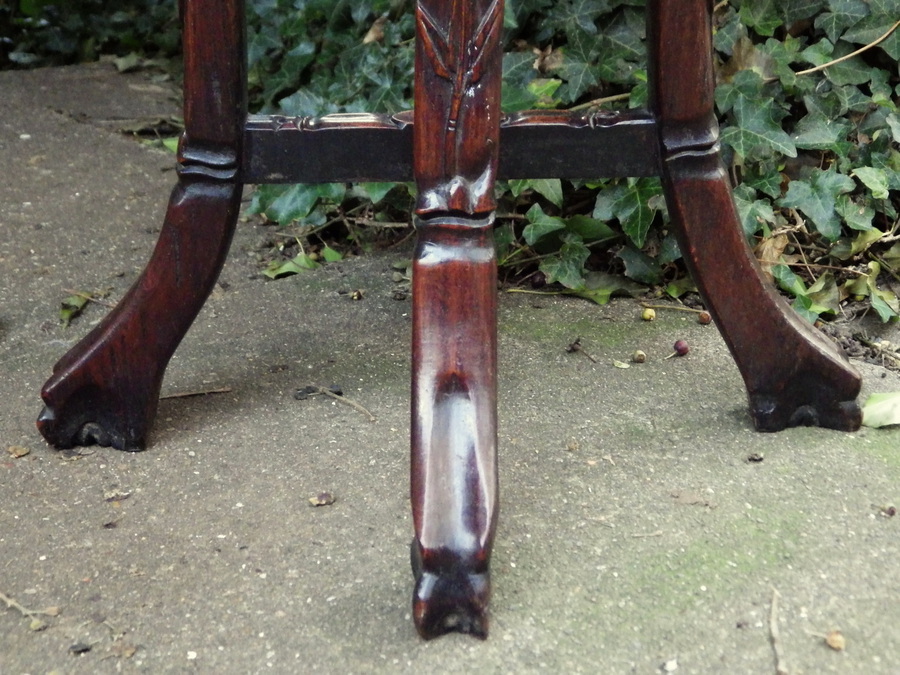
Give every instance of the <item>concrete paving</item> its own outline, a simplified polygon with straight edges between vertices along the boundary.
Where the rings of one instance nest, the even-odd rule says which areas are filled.
[[[169,367],[163,395],[226,387],[227,393],[163,400],[149,449],[136,455],[95,447],[72,457],[46,446],[35,429],[40,387],[57,359],[108,310],[94,303],[66,329],[59,324],[59,304],[69,290],[108,290],[110,302],[122,297],[152,251],[174,175],[172,156],[116,133],[135,120],[177,113],[176,97],[167,85],[99,66],[0,74],[0,592],[26,609],[52,611],[28,616],[0,601],[0,673],[226,672],[775,673],[774,625],[783,666],[789,673],[900,673],[900,519],[881,508],[900,503],[900,429],[866,430],[848,434],[810,428],[760,435],[751,428],[742,382],[717,331],[675,311],[642,323],[636,300],[618,300],[603,308],[575,299],[502,293],[500,301],[500,444],[502,509],[495,552],[491,634],[486,642],[454,634],[426,644],[417,637],[410,619],[408,464],[409,300],[394,300],[390,266],[410,250],[390,250],[275,282],[261,278],[257,251],[263,230],[242,222],[219,285]],[[296,388],[335,384],[374,414],[374,423],[356,409],[322,397],[295,401]],[[857,363],[865,378],[865,393],[900,390],[900,376],[877,365]],[[663,360],[679,337],[693,347],[687,357]],[[617,369],[637,347],[648,353],[648,363]],[[870,325],[871,333],[900,342],[897,326]],[[308,499],[327,490],[336,503],[313,509]],[[846,648],[830,649],[823,636],[840,630]],[[578,336],[594,361],[564,348]],[[364,289],[364,300],[354,301],[341,291]],[[14,445],[31,451],[18,459],[5,451]]]

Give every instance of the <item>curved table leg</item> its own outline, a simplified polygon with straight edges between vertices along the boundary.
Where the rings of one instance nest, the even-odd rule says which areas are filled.
[[[219,184],[194,181],[175,187],[160,238],[148,266],[125,297],[110,314],[55,365],[53,375],[41,391],[45,406],[38,420],[38,428],[50,444],[60,448],[96,443],[126,450],[143,449],[156,411],[159,392],[166,365],[196,316],[215,283],[227,253],[239,210],[241,186],[235,183]]]
[[[51,444],[61,448],[97,443],[127,450],[143,449],[156,411],[159,391],[166,365],[212,289],[224,261],[237,220],[242,189],[239,172],[246,107],[245,62],[243,38],[244,6],[242,0],[180,0],[185,56],[185,128],[178,159],[179,182],[172,194],[161,235],[147,268],[119,305],[92,331],[55,365],[53,375],[43,388],[42,397],[46,405],[38,420],[39,430]]]
[[[653,0],[648,4],[652,78],[651,104],[658,117],[661,131],[662,175],[669,211],[685,260],[745,380],[755,425],[761,431],[776,431],[792,425],[813,424],[843,430],[855,430],[862,421],[857,399],[861,383],[860,377],[832,343],[798,316],[764,278],[744,237],[731,194],[727,173],[719,157],[718,130],[713,109],[713,80],[711,59],[697,58],[697,54],[711,54],[710,0]]]

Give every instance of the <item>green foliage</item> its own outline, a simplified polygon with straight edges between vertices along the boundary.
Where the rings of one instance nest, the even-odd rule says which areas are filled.
[[[169,0],[121,0],[112,6],[103,0],[14,0],[0,3],[0,68],[58,65],[94,60],[101,54],[125,54],[136,51],[155,56],[168,56],[177,53],[180,45],[180,33],[176,3]]]
[[[900,0],[734,0],[716,4],[713,41],[716,52],[716,102],[723,150],[735,187],[735,201],[745,235],[755,248],[777,253],[767,264],[775,281],[810,320],[847,311],[848,301],[887,320],[898,318],[897,285],[900,281],[900,81],[898,77]],[[571,292],[602,301],[613,292],[633,292],[636,284],[664,287],[673,296],[690,289],[671,233],[658,179],[626,178],[589,182],[521,179],[498,184],[497,254],[508,279],[558,283]],[[253,112],[309,115],[359,111],[392,112],[411,108],[414,25],[411,1],[394,0],[248,0],[248,73]],[[504,19],[503,106],[507,112],[532,108],[597,110],[617,106],[640,107],[647,101],[644,0],[507,0]],[[5,29],[4,58],[15,65],[70,62],[104,52],[170,52],[177,44],[175,2],[160,0],[123,0],[114,12],[104,11],[102,0],[21,0],[0,6],[0,24]],[[251,209],[308,237],[313,255],[327,240],[363,250],[410,218],[411,186],[263,186],[255,193]],[[302,246],[284,259],[300,268],[306,264]]]
[[[887,254],[897,248],[900,183],[900,118],[896,61],[900,55],[900,31],[889,32],[900,14],[897,0],[735,0],[717,8],[714,38],[717,60],[716,102],[721,124],[721,142],[736,185],[735,198],[745,235],[755,247],[786,231],[792,242],[779,250],[780,263],[772,268],[775,283],[795,299],[795,308],[811,320],[835,315],[847,298],[860,299],[886,321],[897,317],[897,297],[887,286],[897,279],[898,259]],[[614,292],[633,292],[638,284],[663,285],[675,296],[692,288],[678,262],[680,252],[666,228],[666,210],[658,179],[624,178],[590,183],[537,179],[498,184],[499,209],[496,236],[500,265],[514,276],[563,285],[568,291],[603,302]],[[409,3],[365,0],[337,3],[270,0],[251,4],[250,73],[259,109],[296,115],[358,110],[396,111],[410,106],[413,28]],[[507,112],[532,108],[607,108],[612,105],[642,106],[647,100],[643,0],[506,0],[503,106]],[[320,226],[341,209],[359,208],[359,193],[348,192],[344,206],[334,194],[323,200],[315,187],[267,187],[258,193],[252,209],[274,220]],[[395,201],[379,217],[397,220],[405,203]],[[620,274],[632,282],[618,285],[608,281]],[[886,35],[877,45],[853,54]]]

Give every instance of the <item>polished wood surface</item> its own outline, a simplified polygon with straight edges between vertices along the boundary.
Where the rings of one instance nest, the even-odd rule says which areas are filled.
[[[487,637],[490,559],[498,515],[497,428],[496,263],[492,235],[495,178],[660,176],[682,253],[746,382],[752,418],[759,430],[774,431],[796,424],[815,424],[851,431],[860,425],[859,376],[830,342],[797,316],[765,280],[740,228],[720,150],[714,112],[710,0],[647,0],[650,97],[649,110],[612,113],[532,111],[503,116],[500,110],[502,0],[418,0],[415,113],[332,115],[316,118],[246,115],[242,0],[181,0],[185,53],[185,129],[178,156],[178,176],[157,246],[143,274],[111,314],[58,362],[42,393],[45,404],[37,425],[50,444],[60,448],[97,443],[132,451],[146,447],[165,367],[216,281],[235,227],[243,183],[414,179],[419,189],[414,218],[419,236],[414,257],[411,440],[413,615],[419,634],[428,639],[452,630]]]

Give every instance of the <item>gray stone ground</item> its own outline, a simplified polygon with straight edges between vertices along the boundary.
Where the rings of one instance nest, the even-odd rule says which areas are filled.
[[[143,75],[119,76],[106,65],[0,75],[0,592],[31,609],[60,608],[39,632],[18,611],[0,606],[0,673],[223,672],[428,672],[775,673],[770,614],[774,588],[781,594],[776,618],[784,664],[791,673],[900,673],[900,517],[886,518],[878,507],[900,502],[900,430],[864,430],[850,435],[805,427],[767,436],[752,431],[740,377],[714,327],[702,327],[677,312],[662,312],[653,324],[639,321],[636,300],[620,300],[602,308],[578,300],[502,294],[500,307],[502,511],[495,553],[491,637],[485,642],[458,635],[427,643],[418,640],[410,620],[408,468],[408,301],[393,301],[390,265],[409,251],[391,251],[276,282],[261,280],[254,250],[263,234],[252,224],[242,224],[219,285],[170,366],[163,394],[230,386],[230,393],[163,400],[150,449],[134,455],[97,447],[71,458],[46,446],[35,430],[40,388],[54,362],[107,311],[94,304],[66,330],[58,324],[58,306],[67,289],[111,289],[110,299],[120,299],[152,251],[173,177],[173,157],[116,134],[116,128],[177,110],[169,91]],[[377,421],[329,399],[294,400],[298,386],[335,384],[372,411]],[[900,390],[900,377],[877,366],[860,364],[867,393]],[[611,365],[639,347],[650,361],[626,370]],[[677,337],[693,345],[686,358],[662,360]],[[333,506],[312,508],[307,499],[325,489],[337,495]],[[829,650],[821,635],[841,630],[847,649]],[[597,362],[564,350],[578,336]],[[896,327],[871,326],[872,333],[900,340]],[[365,300],[354,303],[338,291],[364,288]],[[15,460],[4,450],[21,445],[31,453]],[[78,643],[92,648],[79,656],[70,651]]]

